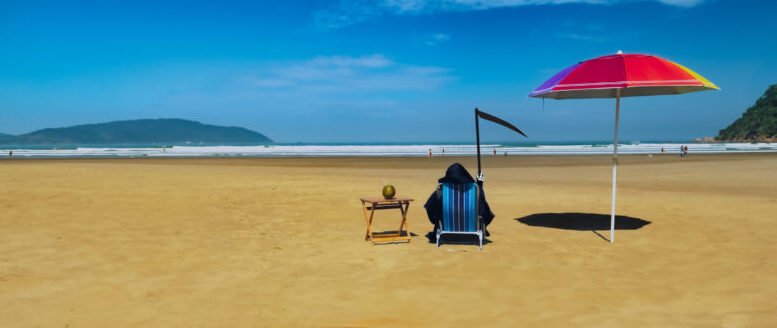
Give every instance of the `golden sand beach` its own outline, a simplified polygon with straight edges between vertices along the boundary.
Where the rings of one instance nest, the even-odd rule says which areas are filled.
[[[638,229],[616,230],[615,243],[607,243],[608,229],[593,231],[590,220],[609,220],[611,171],[609,156],[525,156],[484,158],[485,191],[496,217],[489,227],[491,236],[481,252],[475,245],[447,244],[438,249],[425,236],[431,229],[422,205],[449,164],[459,160],[474,174],[475,158],[353,158],[0,160],[0,327],[255,327],[570,327],[777,327],[777,154],[734,154],[730,155],[654,156],[623,156],[619,165],[617,214],[651,222]],[[400,196],[415,198],[408,214],[413,243],[376,245],[363,240],[366,227],[359,196],[378,196],[384,183],[394,183]],[[383,211],[375,219],[378,230],[395,230],[399,213]],[[527,218],[557,222],[547,227],[523,224]],[[557,221],[571,221],[575,229],[561,229]]]

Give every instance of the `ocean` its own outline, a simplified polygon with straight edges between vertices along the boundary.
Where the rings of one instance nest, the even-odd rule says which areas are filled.
[[[430,148],[434,156],[441,156],[443,152],[448,156],[472,156],[476,154],[475,144],[453,143],[448,144],[404,143],[402,144],[294,144],[202,146],[180,145],[166,146],[130,145],[115,146],[105,145],[84,147],[76,146],[54,146],[16,147],[0,146],[0,155],[5,156],[12,150],[13,157],[28,158],[129,158],[152,157],[158,158],[169,157],[174,158],[197,157],[303,157],[357,156],[362,157],[399,156],[421,157],[427,156]],[[777,152],[777,143],[725,143],[631,142],[619,144],[619,154],[660,154],[663,147],[667,154],[679,154],[681,145],[688,145],[689,154],[706,153]],[[495,150],[498,155],[610,155],[613,151],[611,143],[570,143],[523,144],[497,143],[481,144],[481,154],[487,156],[493,156]]]

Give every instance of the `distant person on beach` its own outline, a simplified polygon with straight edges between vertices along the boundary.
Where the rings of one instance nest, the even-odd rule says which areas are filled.
[[[493,156],[496,157],[497,153],[496,149],[494,147],[493,152]]]
[[[684,149],[684,145],[681,145],[680,148],[680,153],[681,157],[684,157],[685,155]]]
[[[665,153],[665,149],[662,145],[661,150],[662,154]]]
[[[13,151],[9,151],[9,158],[12,158],[13,154]]]
[[[432,151],[430,148],[428,151],[428,158],[429,158],[431,159],[433,155],[432,156]]]
[[[445,154],[445,150],[446,149],[442,148],[442,155],[444,158]]]
[[[685,158],[688,154],[688,146],[686,145],[684,146],[683,147],[683,155]]]

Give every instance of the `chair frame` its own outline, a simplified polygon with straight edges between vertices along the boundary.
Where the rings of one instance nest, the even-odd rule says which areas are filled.
[[[436,245],[439,249],[440,245],[441,236],[444,234],[475,235],[478,237],[479,245],[479,250],[483,250],[482,249],[484,238],[484,230],[482,218],[479,213],[480,193],[480,188],[476,184],[475,191],[476,189],[475,202],[475,221],[476,231],[469,232],[459,231],[445,231],[443,225],[444,219],[442,218],[440,219],[436,233]],[[442,190],[442,182],[438,186],[439,190]]]

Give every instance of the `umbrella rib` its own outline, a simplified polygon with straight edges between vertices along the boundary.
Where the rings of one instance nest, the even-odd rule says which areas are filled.
[[[685,82],[694,83],[694,85],[702,85],[703,83],[697,80],[643,80],[641,81],[626,81],[604,82],[577,83],[573,84],[558,84],[553,87],[556,88],[561,87],[584,86],[594,85],[617,84],[624,84],[628,85],[633,84],[659,83],[678,83]],[[684,84],[677,84],[680,85],[686,85]]]

